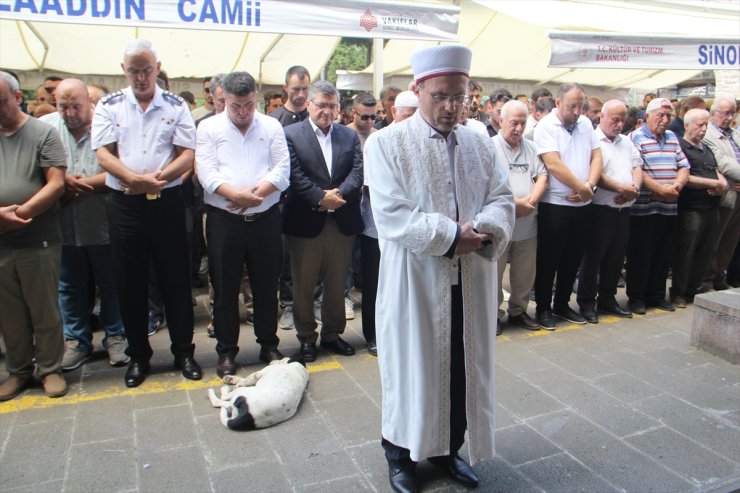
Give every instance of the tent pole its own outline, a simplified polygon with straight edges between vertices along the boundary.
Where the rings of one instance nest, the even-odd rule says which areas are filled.
[[[384,76],[383,67],[383,50],[384,40],[381,38],[373,38],[373,61],[374,65],[373,80],[373,95],[379,96],[384,84],[383,74]]]
[[[24,23],[28,28],[36,37],[42,45],[44,49],[43,57],[40,64],[37,62],[31,53],[20,28],[19,27],[19,31],[23,40],[26,50],[37,65],[39,72],[43,71],[48,53],[49,49],[49,46],[46,40],[30,21],[24,21]]]

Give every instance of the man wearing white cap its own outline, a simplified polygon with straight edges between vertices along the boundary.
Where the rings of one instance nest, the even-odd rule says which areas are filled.
[[[417,111],[419,104],[418,97],[411,91],[403,91],[396,96],[395,102],[391,109],[393,117],[393,123],[398,123],[413,115]]]
[[[417,491],[416,462],[427,458],[456,481],[467,486],[477,486],[479,480],[470,466],[457,456],[469,425],[469,455],[472,463],[494,457],[494,353],[496,320],[497,273],[496,260],[512,235],[514,216],[514,203],[505,168],[496,164],[491,140],[457,123],[465,99],[472,51],[462,46],[445,45],[418,50],[410,57],[416,83],[414,90],[419,99],[419,110],[411,117],[369,137],[365,147],[365,162],[381,254],[377,302],[376,325],[382,392],[382,443],[389,465],[389,478],[394,491]]]

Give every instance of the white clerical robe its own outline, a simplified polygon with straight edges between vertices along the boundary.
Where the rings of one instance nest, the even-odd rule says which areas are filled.
[[[380,273],[376,309],[376,325],[382,393],[382,435],[396,445],[409,449],[412,460],[449,454],[450,418],[451,285],[457,280],[460,265],[463,297],[467,420],[471,463],[494,457],[494,356],[497,315],[497,259],[511,237],[514,221],[514,203],[506,169],[495,162],[492,140],[462,126],[457,126],[454,168],[450,166],[446,141],[430,137],[430,128],[417,110],[413,117],[370,135],[364,149],[364,170],[367,175],[381,252]],[[483,251],[449,258],[443,256],[456,238],[456,214],[460,225],[472,220],[476,231],[492,235],[493,243]]]

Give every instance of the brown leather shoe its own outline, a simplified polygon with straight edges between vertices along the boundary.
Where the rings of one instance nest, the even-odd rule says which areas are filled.
[[[284,355],[279,351],[277,347],[271,346],[261,346],[261,348],[259,356],[259,360],[263,362],[268,364],[275,360],[280,360],[284,358]]]
[[[63,376],[59,373],[50,373],[52,374],[45,375],[42,380],[44,390],[47,396],[51,398],[57,398],[66,394],[68,390],[67,384]]]
[[[216,369],[218,377],[223,377],[226,375],[235,375],[236,371],[236,367],[235,358],[233,354],[227,353],[219,356]]]
[[[514,316],[509,315],[508,320],[510,324],[529,330],[534,331],[540,330],[540,327],[537,322],[526,313],[521,313],[520,315]]]
[[[26,374],[18,375],[16,374],[11,374],[0,386],[0,401],[7,401],[19,395],[30,383],[32,379],[32,374]]]

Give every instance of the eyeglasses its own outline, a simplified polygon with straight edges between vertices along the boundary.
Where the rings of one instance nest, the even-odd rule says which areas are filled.
[[[332,111],[336,111],[338,108],[338,104],[334,103],[315,103],[311,103],[318,108],[320,110],[324,110],[328,109]]]
[[[49,94],[50,94],[56,89],[53,87],[48,87],[44,86],[45,91]]]
[[[154,71],[154,67],[148,67],[145,69],[140,70],[138,69],[128,68],[126,71],[128,75],[132,76],[135,80],[141,77],[148,78]]]
[[[208,87],[204,87],[204,89],[203,89],[206,94],[210,93],[210,88]]]
[[[453,96],[442,94],[432,94],[431,96],[434,102],[435,103],[441,105],[447,105],[448,101],[452,101],[453,105],[460,105],[469,103],[469,98],[466,94],[461,94]]]
[[[373,114],[369,115],[360,115],[360,119],[363,121],[372,120],[376,120],[378,116],[377,114]]]

